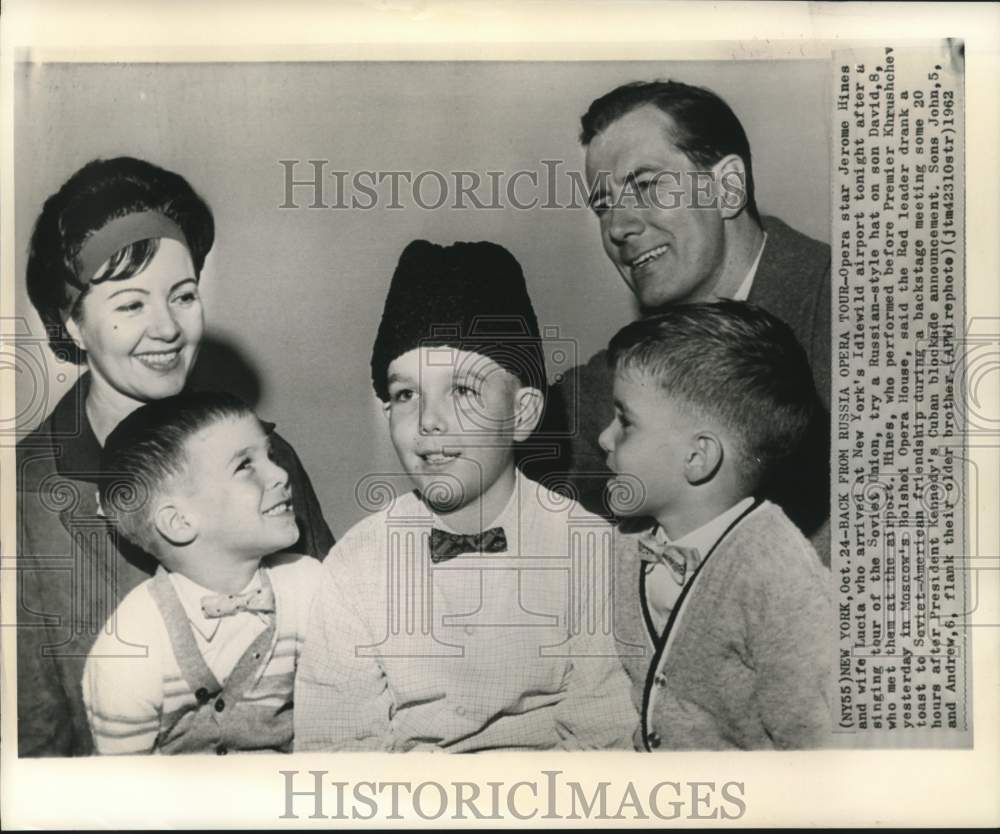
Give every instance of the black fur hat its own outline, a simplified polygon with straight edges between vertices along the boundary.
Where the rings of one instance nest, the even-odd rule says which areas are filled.
[[[380,400],[388,401],[387,368],[394,359],[420,346],[449,346],[489,357],[521,380],[522,384],[545,390],[545,371],[537,321],[519,263],[503,246],[489,242],[460,242],[446,248],[421,239],[410,243],[402,253],[391,282],[373,349],[371,364],[373,386]]]

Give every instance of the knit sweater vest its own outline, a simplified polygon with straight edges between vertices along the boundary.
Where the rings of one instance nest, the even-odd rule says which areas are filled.
[[[155,750],[163,754],[211,752],[223,755],[230,751],[290,751],[293,733],[292,702],[296,633],[283,627],[281,613],[269,615],[269,625],[246,650],[223,685],[218,682],[199,652],[187,615],[167,574],[161,570],[154,578],[150,590],[162,616],[170,637],[177,668],[164,670],[164,706]],[[272,588],[267,572],[262,572],[264,587]]]

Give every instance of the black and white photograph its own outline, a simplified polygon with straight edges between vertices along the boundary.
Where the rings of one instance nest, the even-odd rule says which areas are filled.
[[[995,510],[1000,352],[995,194],[968,174],[995,145],[997,107],[980,80],[997,62],[997,15],[972,32],[973,9],[896,34],[884,16],[870,37],[815,16],[868,4],[787,4],[789,25],[812,19],[817,31],[764,42],[735,33],[622,50],[620,34],[606,43],[502,37],[557,17],[536,9],[400,3],[334,10],[294,3],[298,25],[366,20],[355,31],[314,32],[297,51],[252,3],[245,32],[170,41],[184,18],[151,6],[130,39],[112,18],[106,38],[33,44],[30,13],[4,22],[3,357],[3,815],[18,827],[367,825],[780,824],[982,824],[1000,814],[981,786],[955,796],[961,769],[996,775],[998,583]],[[380,21],[417,21],[424,34],[453,14],[452,41],[372,39]],[[690,28],[696,6],[620,3],[660,24],[673,6]],[[603,22],[611,4],[581,8],[583,30]],[[239,21],[238,3],[198,25]],[[860,796],[853,807],[836,789],[849,783]]]

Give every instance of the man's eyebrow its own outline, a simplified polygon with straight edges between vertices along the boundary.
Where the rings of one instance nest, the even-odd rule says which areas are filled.
[[[396,372],[391,372],[387,378],[387,384],[391,384],[395,382],[404,382],[412,385],[413,381],[410,376]]]
[[[643,164],[630,171],[627,177],[634,178],[647,174],[652,174],[656,175],[665,173],[665,170],[659,166],[648,164]]]

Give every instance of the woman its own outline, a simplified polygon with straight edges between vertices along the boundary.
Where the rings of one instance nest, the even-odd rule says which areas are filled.
[[[83,663],[98,633],[123,597],[156,569],[151,557],[119,538],[100,513],[96,495],[101,445],[114,426],[142,403],[176,394],[184,388],[196,359],[205,324],[199,293],[200,272],[214,239],[213,213],[183,177],[136,158],[93,160],[73,175],[45,204],[32,235],[27,271],[28,294],[44,323],[55,355],[86,366],[89,371],[61,400],[46,420],[18,446],[19,535],[18,540],[18,718],[20,755],[84,755],[94,752],[80,692]],[[301,537],[294,549],[322,558],[334,543],[310,483],[292,447],[274,435],[274,457],[289,474]],[[122,657],[144,651],[119,634]]]

